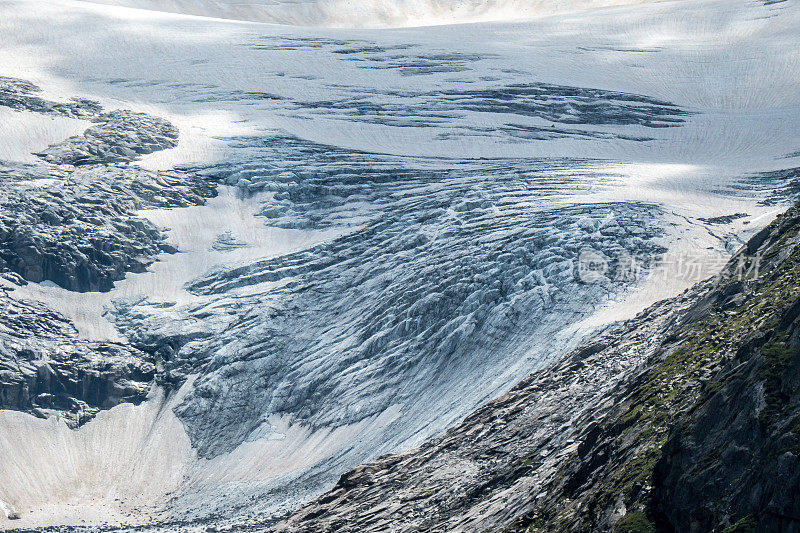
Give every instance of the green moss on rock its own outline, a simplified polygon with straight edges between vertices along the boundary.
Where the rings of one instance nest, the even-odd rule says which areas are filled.
[[[613,529],[613,533],[656,533],[656,527],[643,511],[634,512],[628,513],[618,520]]]

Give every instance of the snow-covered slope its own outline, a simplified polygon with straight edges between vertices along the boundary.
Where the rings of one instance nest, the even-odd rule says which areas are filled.
[[[30,320],[2,323],[1,406],[45,416],[60,413],[71,424],[0,410],[0,507],[21,516],[1,527],[114,523],[261,522],[293,508],[332,484],[344,470],[382,453],[417,445],[610,323],[715,273],[744,238],[765,225],[796,195],[800,150],[800,81],[800,7],[794,2],[667,1],[601,8],[595,3],[419,4],[378,18],[376,4],[358,4],[359,16],[330,3],[236,7],[219,3],[135,3],[150,10],[67,0],[0,0],[0,153],[3,291],[26,318],[46,305],[63,333],[50,343],[40,343]],[[338,26],[401,26],[482,19],[516,20],[420,28],[356,29],[291,27],[194,15]],[[144,373],[133,365],[98,368],[108,344],[153,367]],[[95,373],[107,384],[100,393],[73,383]],[[72,364],[78,377],[49,372]],[[142,401],[141,382],[153,381],[149,399]]]
[[[514,20],[587,10],[600,7],[627,5],[658,0],[405,0],[363,0],[356,2],[344,0],[287,1],[239,0],[100,0],[100,3],[166,12],[191,14],[200,16],[304,26],[317,26],[341,28],[364,28],[409,27],[503,20]]]

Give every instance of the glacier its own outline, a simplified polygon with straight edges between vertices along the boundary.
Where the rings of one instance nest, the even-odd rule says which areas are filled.
[[[262,530],[334,484],[346,470],[380,455],[417,446],[612,324],[715,274],[740,246],[797,198],[800,167],[799,98],[800,8],[795,1],[693,1],[299,2],[0,0],[0,307],[0,528],[64,526],[91,529],[131,527],[178,531],[218,525]],[[587,256],[602,266],[588,279],[580,271]]]

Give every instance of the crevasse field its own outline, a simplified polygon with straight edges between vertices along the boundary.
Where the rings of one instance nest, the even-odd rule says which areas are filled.
[[[138,525],[184,530],[209,520],[229,525],[267,523],[329,488],[345,470],[385,453],[419,445],[608,325],[714,274],[740,245],[797,198],[800,182],[800,6],[796,0],[488,0],[327,0],[300,2],[149,0],[0,0],[0,178],[6,243],[22,204],[55,212],[24,230],[59,244],[44,263],[4,260],[16,275],[2,278],[6,313],[52,313],[60,328],[31,329],[27,337],[7,321],[2,323],[2,383],[22,372],[81,345],[95,364],[116,349],[148,354],[153,362],[137,389],[109,392],[90,415],[65,420],[61,408],[0,410],[0,528]],[[111,273],[111,257],[127,239],[126,259]],[[24,346],[48,349],[35,364],[25,359]],[[92,216],[63,217],[71,205]],[[139,390],[144,401],[116,401]],[[116,354],[113,364],[131,367],[126,355]]]

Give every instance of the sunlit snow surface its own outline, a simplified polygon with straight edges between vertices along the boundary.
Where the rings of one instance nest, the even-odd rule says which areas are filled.
[[[168,119],[181,131],[177,147],[145,156],[139,164],[153,170],[176,167],[221,180],[219,195],[203,206],[139,213],[164,229],[179,253],[162,255],[146,274],[130,274],[107,293],[73,293],[44,282],[15,289],[15,296],[39,299],[72,320],[83,337],[170,345],[169,371],[193,376],[168,399],[158,388],[142,406],[118,405],[76,431],[20,413],[0,412],[0,507],[18,510],[23,518],[1,527],[208,518],[266,520],[330,486],[345,469],[385,452],[410,447],[451,424],[609,322],[624,318],[714,272],[745,237],[768,223],[795,194],[796,167],[800,166],[800,6],[795,2],[676,1],[597,9],[612,2],[456,4],[414,4],[413,16],[399,17],[395,4],[363,3],[357,17],[334,2],[251,7],[217,2],[125,2],[151,9],[322,26],[406,26],[468,20],[515,19],[475,24],[373,30],[289,27],[87,3],[51,1],[0,1],[0,75],[33,81],[54,101],[79,96]],[[85,129],[81,121],[0,109],[0,159],[31,163],[34,152]],[[585,284],[575,266],[585,251],[611,260],[609,275]],[[549,17],[519,21],[538,12]]]

